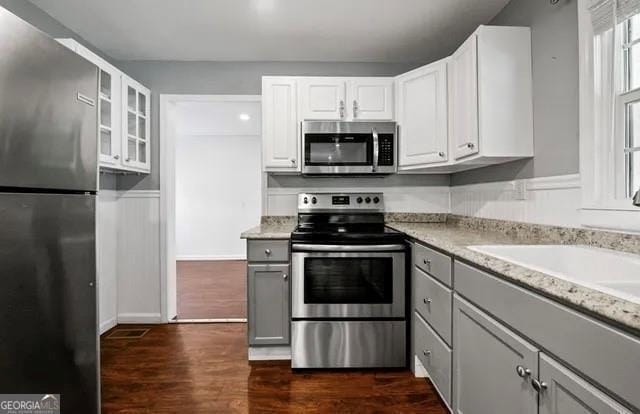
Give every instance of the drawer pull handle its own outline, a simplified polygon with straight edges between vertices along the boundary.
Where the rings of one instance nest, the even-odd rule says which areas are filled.
[[[531,373],[531,370],[520,365],[519,364],[516,368],[517,375],[522,378],[528,377]]]
[[[531,380],[531,384],[535,391],[539,393],[540,393],[547,389],[548,385],[543,381],[540,381],[534,378]]]
[[[265,249],[265,254],[268,256],[270,256],[272,252],[270,249]]]
[[[425,298],[424,297],[423,302],[425,305],[431,304],[432,301],[431,298]]]

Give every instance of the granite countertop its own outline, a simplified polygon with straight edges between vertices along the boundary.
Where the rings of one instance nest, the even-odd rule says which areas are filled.
[[[467,246],[494,244],[578,244],[610,248],[640,255],[640,237],[620,235],[614,233],[546,226],[529,226],[498,221],[481,224],[464,223],[464,219],[459,222],[455,220],[445,223],[388,222],[387,226],[402,232],[414,239],[439,249],[504,279],[513,282],[573,307],[584,310],[600,319],[611,321],[615,325],[631,331],[636,335],[640,335],[640,305],[584,286],[567,281],[468,249]]]
[[[290,239],[292,233],[297,225],[295,217],[289,216],[264,216],[261,220],[261,224],[246,231],[242,232],[240,238],[243,239]]]
[[[291,233],[295,228],[296,224],[261,224],[257,226],[243,232],[242,232],[240,237],[243,239],[290,239]]]

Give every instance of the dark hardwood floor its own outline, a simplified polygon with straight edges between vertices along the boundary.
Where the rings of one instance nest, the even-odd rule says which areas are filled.
[[[246,318],[246,261],[236,260],[232,261],[177,261],[177,297],[178,319]]]
[[[264,362],[248,364],[246,353],[246,324],[173,324],[150,326],[150,331],[141,339],[105,339],[101,340],[102,410],[103,414],[122,413],[208,413],[379,413],[421,413],[440,414],[446,411],[429,382],[415,377],[407,370],[292,371],[288,362]]]

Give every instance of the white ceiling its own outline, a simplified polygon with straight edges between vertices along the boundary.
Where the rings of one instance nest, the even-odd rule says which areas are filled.
[[[477,25],[489,22],[509,0],[188,0],[30,0],[36,5],[104,52],[118,60],[205,60],[228,61],[312,61],[355,62],[423,62],[448,55]]]

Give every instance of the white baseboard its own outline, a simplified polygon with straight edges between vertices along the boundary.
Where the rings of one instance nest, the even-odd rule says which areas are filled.
[[[270,346],[266,347],[249,347],[248,352],[248,361],[258,361],[281,360],[291,360],[291,348],[287,346]]]
[[[225,256],[211,255],[186,255],[176,256],[176,261],[223,261],[242,260],[246,260],[246,254],[242,254],[240,255],[230,255]]]
[[[118,324],[158,324],[163,323],[160,313],[123,313],[118,315],[117,320]]]
[[[101,335],[104,333],[117,325],[117,320],[116,318],[112,318],[107,320],[100,323],[99,330],[99,334]]]
[[[420,378],[427,378],[429,377],[428,373],[421,362],[420,361],[418,357],[414,355],[414,373],[415,377]]]

